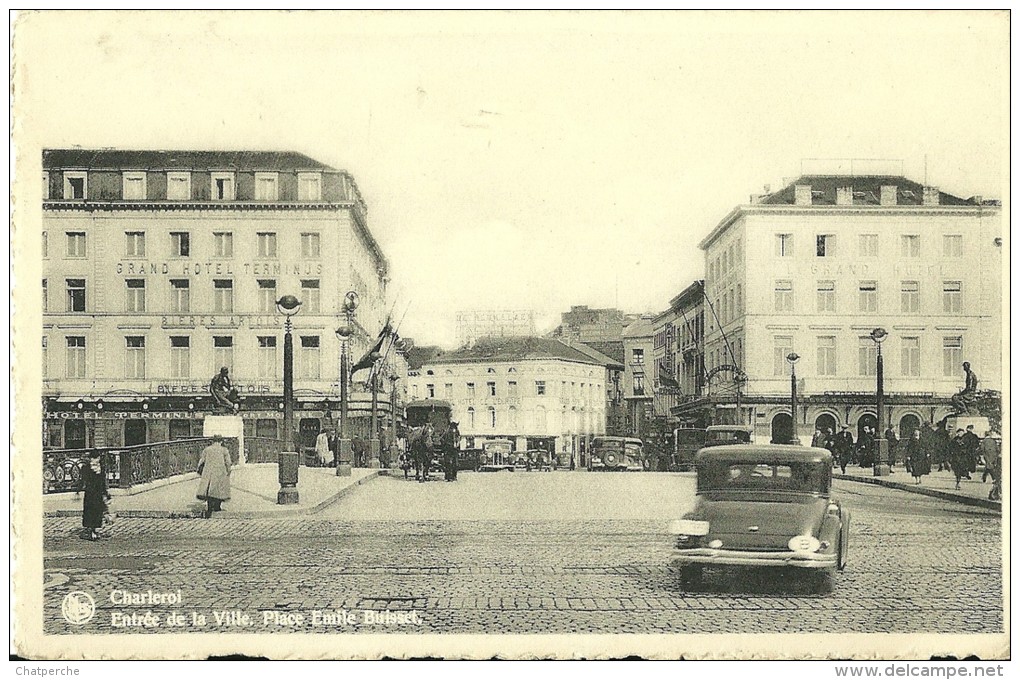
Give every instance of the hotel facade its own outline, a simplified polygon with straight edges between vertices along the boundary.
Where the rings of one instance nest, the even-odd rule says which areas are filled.
[[[344,294],[351,289],[361,296],[351,348],[356,360],[384,323],[388,263],[367,226],[367,208],[351,175],[297,153],[189,151],[94,151],[74,149],[43,152],[43,349],[44,445],[48,448],[123,446],[200,435],[202,416],[211,411],[210,378],[225,366],[241,397],[246,436],[282,438],[284,319],[275,306],[283,295],[294,295],[303,303],[293,322],[296,442],[308,446],[321,426],[337,415],[340,342],[336,335]],[[356,423],[367,423],[369,394],[355,391],[351,411]],[[379,401],[382,414],[390,413],[390,395],[403,389],[385,380]],[[386,375],[407,375],[396,354]]]
[[[936,422],[951,413],[949,399],[964,386],[962,363],[968,360],[980,379],[979,389],[1002,390],[1002,270],[1001,209],[998,202],[975,197],[964,199],[898,176],[803,176],[774,194],[752,197],[752,203],[734,208],[699,245],[705,253],[705,382],[702,395],[671,410],[682,421],[729,422],[720,409],[734,410],[735,394],[721,386],[741,370],[746,374],[739,421],[755,425],[758,441],[782,440],[790,434],[791,353],[801,357],[795,365],[799,396],[796,431],[801,440],[808,440],[815,429],[848,424],[857,433],[864,424],[875,424],[876,365],[879,348],[884,358],[885,423],[898,427],[901,437],[924,422]],[[876,327],[889,333],[880,348],[870,337]]]

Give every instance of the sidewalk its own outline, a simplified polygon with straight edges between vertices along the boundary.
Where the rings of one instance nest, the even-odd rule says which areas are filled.
[[[273,464],[252,464],[234,467],[231,473],[231,499],[223,504],[223,511],[215,514],[216,519],[248,519],[256,517],[285,517],[315,513],[331,504],[360,485],[376,477],[383,471],[376,469],[354,468],[350,477],[337,477],[333,468],[301,467],[298,486],[299,503],[295,505],[278,505],[275,500],[279,487],[277,466]],[[199,475],[190,473],[172,479],[166,484],[132,495],[114,495],[110,503],[110,511],[121,517],[173,518],[201,516],[207,505],[195,497]],[[44,510],[46,516],[76,516],[82,513],[82,497],[71,493],[44,495]]]
[[[845,475],[841,474],[838,468],[834,468],[833,478],[875,484],[905,491],[995,510],[1001,512],[1001,502],[988,500],[988,494],[992,486],[991,477],[987,482],[981,483],[983,468],[979,467],[975,473],[971,473],[972,480],[961,479],[960,490],[955,489],[955,476],[949,471],[938,472],[936,465],[931,474],[923,476],[920,485],[916,485],[914,478],[901,467],[896,467],[890,475],[879,477],[874,476],[872,468],[862,468],[855,465],[848,466]]]

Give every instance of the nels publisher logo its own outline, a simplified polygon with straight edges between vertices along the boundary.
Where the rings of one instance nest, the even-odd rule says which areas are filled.
[[[68,623],[75,625],[83,625],[92,619],[95,613],[95,601],[89,594],[81,591],[74,591],[66,595],[63,600],[61,606],[61,611],[63,616]]]

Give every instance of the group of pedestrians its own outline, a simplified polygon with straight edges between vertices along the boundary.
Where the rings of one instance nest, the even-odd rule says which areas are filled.
[[[993,486],[989,494],[991,500],[1001,499],[1001,436],[994,427],[984,438],[977,435],[973,425],[958,429],[951,435],[944,423],[929,423],[911,432],[910,436],[901,441],[891,425],[883,434],[888,443],[890,471],[900,464],[914,477],[915,484],[921,484],[923,477],[931,473],[934,466],[940,471],[953,471],[957,490],[962,480],[972,478],[983,459],[982,483],[991,478]],[[860,436],[856,441],[848,425],[843,425],[837,434],[830,429],[816,428],[811,446],[828,449],[832,454],[834,463],[845,475],[847,466],[855,463],[863,467],[872,467],[876,461],[876,428],[864,426]]]

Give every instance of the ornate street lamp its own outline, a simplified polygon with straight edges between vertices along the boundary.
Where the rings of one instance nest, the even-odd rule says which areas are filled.
[[[284,332],[284,393],[283,397],[284,419],[284,450],[278,456],[278,474],[281,487],[278,493],[277,504],[296,504],[300,500],[297,488],[300,462],[300,454],[295,450],[293,432],[293,356],[292,317],[298,313],[302,302],[292,295],[285,295],[276,302],[277,311],[285,316]]]
[[[796,352],[791,352],[785,358],[791,366],[791,439],[790,444],[801,444],[797,433],[797,408],[798,404],[797,397],[797,387],[795,367],[796,362],[801,358]]]
[[[877,454],[873,468],[873,476],[885,476],[890,474],[888,442],[885,438],[884,415],[884,362],[881,347],[883,341],[889,336],[885,328],[876,328],[871,332],[870,337],[877,347],[876,379],[876,406],[877,410],[876,443]]]
[[[352,475],[351,440],[348,436],[348,416],[349,396],[348,392],[350,379],[349,341],[353,331],[355,312],[359,303],[359,298],[356,292],[350,290],[345,296],[342,307],[345,319],[345,324],[337,328],[335,332],[341,344],[339,373],[340,409],[340,418],[338,430],[338,450],[336,454],[336,476],[348,476]]]

